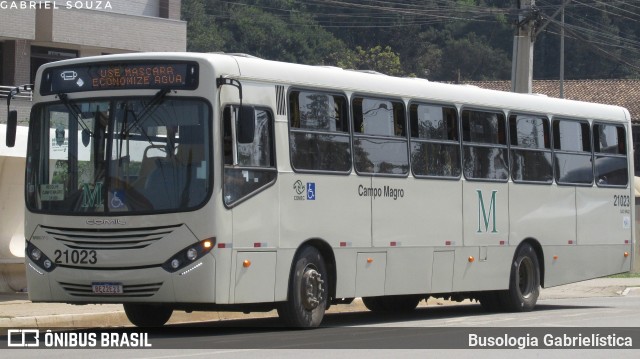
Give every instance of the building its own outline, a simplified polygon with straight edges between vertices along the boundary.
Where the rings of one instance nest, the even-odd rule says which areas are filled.
[[[24,198],[23,194],[26,148],[26,127],[31,107],[31,93],[23,93],[11,102],[11,109],[18,111],[19,124],[16,148],[5,147],[5,136],[7,111],[3,104],[10,89],[18,85],[33,83],[38,67],[49,62],[65,59],[106,54],[151,51],[185,51],[187,24],[180,20],[181,0],[56,0],[21,1],[17,0],[0,0],[0,177],[0,292],[25,290],[26,286],[24,271]]]
[[[84,0],[80,1],[52,0],[26,1],[14,0],[1,0],[0,5],[0,97],[5,97],[9,87],[24,84],[32,84],[39,65],[53,61],[72,58],[106,54],[149,51],[186,51],[186,22],[180,20],[181,0]],[[17,102],[20,120],[24,121],[24,108],[29,109],[31,105]],[[0,123],[6,122],[6,111],[0,111]]]

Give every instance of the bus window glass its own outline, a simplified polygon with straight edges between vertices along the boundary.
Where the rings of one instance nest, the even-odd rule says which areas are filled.
[[[375,174],[404,175],[408,173],[409,165],[406,133],[404,103],[397,101],[372,98],[355,97],[352,101],[354,128],[354,140],[355,170],[361,174]]]
[[[410,104],[411,144],[411,165],[414,176],[456,178],[461,176],[460,149],[458,138],[457,113],[456,108],[436,105],[420,104]]]
[[[411,137],[428,140],[445,140],[458,141],[457,120],[457,113],[455,108],[432,105],[412,104],[410,107]]]
[[[467,179],[471,179],[495,181],[507,181],[509,176],[508,157],[506,142],[505,119],[504,113],[470,110],[464,110],[462,114],[463,146],[463,173]]]
[[[291,91],[289,95],[290,123],[290,155],[292,167],[297,171],[339,172],[346,173],[351,170],[351,151],[349,130],[347,116],[348,112],[347,99],[343,95],[304,91]]]
[[[506,145],[505,120],[504,114],[491,112],[464,110],[462,113],[463,139],[466,142],[472,142],[482,144],[487,144]]]
[[[225,150],[225,159],[224,176],[224,201],[226,205],[231,205],[266,187],[275,181],[277,174],[275,167],[275,162],[273,136],[273,117],[270,111],[262,109],[255,109],[255,129],[253,142],[247,143],[240,143],[232,138],[231,120],[238,121],[237,108],[227,106],[223,113],[224,134],[223,143]],[[233,163],[234,144],[238,163]]]
[[[546,120],[542,118],[530,116],[517,115],[512,115],[510,118],[511,134],[511,145],[521,148],[540,149],[549,148],[549,129]]]
[[[554,164],[556,181],[561,184],[567,184],[588,185],[593,182],[593,168],[591,148],[591,141],[589,124],[587,121],[565,120],[556,119],[553,123],[554,153]]]
[[[184,211],[198,207],[206,201],[210,186],[209,136],[209,109],[204,101],[166,98],[161,104],[152,104],[151,98],[107,101],[77,101],[65,104],[58,103],[41,105],[34,109],[28,158],[33,168],[27,176],[27,207],[33,210],[61,213],[134,213],[168,211]]]
[[[625,130],[623,126],[610,125],[604,124],[594,124],[594,137],[595,151],[596,153],[611,154],[618,154],[622,155],[626,154],[626,143]]]
[[[626,187],[629,181],[628,168],[626,152],[626,134],[624,126],[617,125],[601,124],[596,123],[593,127],[593,131],[595,148],[595,174],[597,186],[621,186]]]
[[[511,149],[511,171],[513,182],[526,182],[551,183],[553,179],[552,166],[552,158],[550,146],[550,134],[548,120],[543,117],[524,115],[511,115],[509,118]]]
[[[333,132],[339,131],[348,132],[346,117],[346,99],[343,97],[325,93],[298,91],[294,91],[290,93],[291,117],[291,126],[295,128],[310,130]]]

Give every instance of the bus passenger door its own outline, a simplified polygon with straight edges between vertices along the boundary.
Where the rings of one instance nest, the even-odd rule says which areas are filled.
[[[266,279],[274,277],[276,263],[275,258],[275,251],[278,245],[278,225],[279,221],[278,200],[278,190],[275,184],[277,177],[277,171],[275,167],[274,134],[273,114],[267,109],[248,107],[243,107],[241,116],[236,106],[227,106],[223,112],[224,177],[223,190],[224,205],[232,211],[232,249],[240,251],[234,259],[241,262],[235,264],[235,280],[232,275],[232,298],[235,303],[267,302],[274,300],[275,292],[274,286],[265,287]],[[262,283],[262,290],[249,290],[256,283]],[[252,264],[249,269],[242,269],[244,259]],[[246,252],[247,248],[259,252]],[[241,121],[254,122],[249,124],[245,123],[241,125]]]

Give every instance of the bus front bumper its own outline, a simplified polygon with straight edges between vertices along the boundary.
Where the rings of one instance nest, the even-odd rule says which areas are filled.
[[[83,304],[90,303],[215,303],[215,259],[212,254],[208,254],[185,267],[171,273],[161,267],[126,269],[92,268],[70,268],[62,266],[58,266],[49,272],[45,270],[27,256],[25,260],[28,283],[29,299],[34,302],[58,302]]]

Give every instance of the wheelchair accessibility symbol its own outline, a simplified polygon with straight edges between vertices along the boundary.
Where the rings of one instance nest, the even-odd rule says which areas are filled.
[[[315,183],[309,182],[306,187],[307,196],[307,200],[315,200],[316,198]]]
[[[109,192],[109,198],[110,196],[109,203],[110,209],[119,209],[124,208],[126,204],[124,198],[124,191],[111,191],[113,192]]]
[[[293,188],[295,192],[293,198],[295,201],[316,200],[316,187],[314,182],[310,182],[304,183],[300,180],[298,180],[294,183]]]

